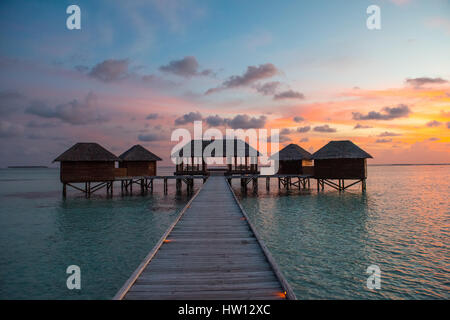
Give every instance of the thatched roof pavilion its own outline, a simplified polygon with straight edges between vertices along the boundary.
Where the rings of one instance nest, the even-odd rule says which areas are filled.
[[[290,144],[284,148],[278,152],[278,153],[271,156],[270,159],[273,160],[277,159],[281,161],[290,161],[307,160],[311,160],[313,155],[298,145],[296,144]]]
[[[162,161],[162,159],[147,149],[143,147],[140,145],[135,145],[120,155],[119,158],[123,161]]]
[[[230,152],[233,156],[242,157],[247,157],[260,156],[260,153],[246,142],[242,140],[236,139],[218,139],[216,140],[192,140],[185,145],[176,152],[172,154],[172,157],[186,157],[185,153],[188,154],[190,149],[190,157],[202,157],[205,149],[213,142],[217,145],[221,146],[222,156],[224,157]],[[195,154],[196,145],[201,146],[201,154]],[[220,155],[216,155],[215,149],[213,149],[211,154],[212,158]],[[229,147],[233,148],[233,150],[228,150]]]
[[[204,151],[206,150],[211,152],[209,157],[214,158],[226,158],[228,157],[234,160],[234,171],[231,163],[228,163],[228,173],[239,172],[239,173],[248,172],[257,172],[257,159],[261,154],[246,142],[236,138],[233,139],[192,140],[171,155],[172,157],[181,160],[177,166],[176,174],[195,172],[199,174],[205,174],[207,171],[204,155]]]
[[[121,161],[119,164],[119,168],[124,168],[126,172],[119,171],[121,175],[132,176],[152,176],[156,175],[156,162],[162,160],[162,159],[150,151],[140,145],[135,145],[120,155],[119,157]]]
[[[312,156],[314,160],[331,159],[363,159],[372,158],[372,156],[353,143],[354,142],[347,140],[342,141],[331,141],[326,145],[317,151]]]
[[[304,172],[306,167],[312,167],[312,155],[307,151],[298,145],[296,144],[290,144],[269,158],[272,160],[278,159],[279,165],[278,174],[312,174],[312,170],[309,170],[309,172]]]
[[[60,162],[60,178],[63,183],[76,182],[85,182],[108,181],[114,179],[114,173],[115,161],[119,161],[120,159],[97,143],[76,143],[76,144],[63,153],[54,160],[54,162]]]
[[[325,179],[365,179],[367,176],[367,166],[366,159],[373,157],[349,140],[344,141],[331,141],[312,155],[314,162],[314,173],[316,178]]]
[[[68,162],[91,161],[116,161],[121,160],[113,154],[97,143],[77,143],[67,150],[55,159],[54,162]]]

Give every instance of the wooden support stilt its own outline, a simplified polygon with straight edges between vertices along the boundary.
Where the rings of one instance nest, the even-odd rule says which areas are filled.
[[[164,194],[167,194],[168,189],[167,182],[167,178],[164,178]]]
[[[181,188],[182,184],[181,179],[176,179],[176,192],[180,192],[181,190]]]
[[[151,180],[150,178],[150,192],[153,193],[153,179],[154,181],[153,177]]]
[[[267,177],[266,180],[266,190],[269,191],[270,189],[270,177]]]
[[[68,184],[64,183],[63,184],[62,194],[63,198],[66,198],[67,192],[67,185]]]

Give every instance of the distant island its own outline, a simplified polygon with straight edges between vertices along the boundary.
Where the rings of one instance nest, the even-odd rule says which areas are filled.
[[[32,168],[48,168],[48,166],[8,166],[8,168],[16,168],[14,169],[22,168],[20,169],[25,168],[29,169]]]

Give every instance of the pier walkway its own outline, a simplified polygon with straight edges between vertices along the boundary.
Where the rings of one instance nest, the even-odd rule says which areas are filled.
[[[196,300],[267,299],[295,299],[295,295],[249,220],[224,176],[211,176],[193,197],[149,254],[113,299],[192,299]]]

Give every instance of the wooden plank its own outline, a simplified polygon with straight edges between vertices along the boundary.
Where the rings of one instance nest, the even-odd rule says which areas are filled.
[[[210,177],[172,225],[133,275],[115,297],[117,299],[285,299],[285,286],[267,256],[246,215],[224,177]],[[291,294],[288,298],[296,298]]]

